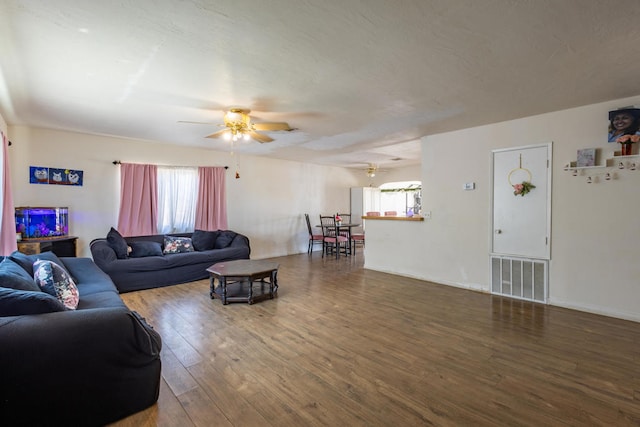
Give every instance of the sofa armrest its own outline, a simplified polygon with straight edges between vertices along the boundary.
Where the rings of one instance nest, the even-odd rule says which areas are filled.
[[[0,317],[0,340],[5,351],[0,352],[0,367],[2,359],[12,352],[19,353],[22,345],[33,349],[35,345],[40,347],[37,358],[44,360],[49,360],[43,353],[51,353],[48,355],[55,358],[57,353],[62,353],[65,358],[83,359],[82,353],[88,353],[91,349],[99,350],[98,355],[111,354],[114,359],[120,359],[124,363],[142,354],[153,358],[157,357],[160,349],[149,346],[148,334],[159,335],[145,322],[141,322],[141,316],[125,307],[112,307],[89,310],[66,311],[35,315]]]
[[[118,259],[115,252],[108,243],[106,239],[93,239],[90,244],[90,248],[93,260],[97,264],[101,267],[108,265],[109,263],[117,261]]]
[[[82,369],[92,371],[96,368],[96,359],[107,360],[114,365],[115,370],[135,367],[145,363],[151,362],[159,357],[161,342],[159,334],[143,321],[139,315],[125,307],[57,312],[35,315],[0,317],[0,341],[4,350],[0,353],[0,366],[12,366],[14,370],[17,355],[23,360],[20,364],[33,374],[35,369],[51,370],[65,367],[76,373]],[[7,370],[0,370],[0,376],[8,375]],[[42,379],[38,376],[33,376],[38,382]],[[28,358],[33,358],[33,363],[29,363]],[[105,367],[101,367],[100,371],[105,371]]]
[[[234,238],[229,246],[230,247],[248,247],[250,251],[250,245],[248,237],[238,233]]]
[[[159,387],[161,337],[133,312],[124,307],[117,307],[0,318],[0,341],[2,348],[0,355],[0,394],[0,413],[5,414],[8,420],[37,424],[45,420],[51,425],[59,421],[68,424],[102,424],[149,406],[157,400]],[[73,401],[73,410],[60,412],[59,408]],[[35,403],[39,411],[32,411]]]

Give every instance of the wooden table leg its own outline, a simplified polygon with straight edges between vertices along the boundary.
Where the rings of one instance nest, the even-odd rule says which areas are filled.
[[[223,305],[226,305],[227,303],[227,289],[226,278],[227,277],[223,276],[219,278],[220,282],[220,286],[222,286],[222,299]]]
[[[209,279],[210,281],[210,298],[213,299],[215,298],[215,281],[218,280],[218,284],[220,285],[220,278],[215,275],[211,274]]]
[[[271,273],[270,278],[270,296],[272,300],[274,296],[274,295],[277,291],[278,286],[277,283],[277,270],[273,270]]]

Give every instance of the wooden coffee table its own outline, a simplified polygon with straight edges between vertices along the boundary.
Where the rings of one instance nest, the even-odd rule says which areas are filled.
[[[250,304],[266,298],[273,299],[278,287],[277,280],[278,263],[262,260],[235,260],[217,263],[206,269],[210,276],[210,298],[221,298],[224,305],[230,302],[246,302]],[[214,286],[217,279],[219,286]]]

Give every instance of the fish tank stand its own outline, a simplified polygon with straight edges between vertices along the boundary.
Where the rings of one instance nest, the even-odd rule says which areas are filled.
[[[20,252],[29,255],[50,251],[60,257],[76,257],[77,236],[63,236],[61,237],[56,237],[27,239],[23,239],[17,243],[19,253]]]

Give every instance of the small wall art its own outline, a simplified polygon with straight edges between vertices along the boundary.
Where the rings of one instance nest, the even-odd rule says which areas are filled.
[[[584,167],[595,166],[596,162],[596,149],[592,148],[587,149],[579,149],[577,152],[577,158],[576,167]]]
[[[83,171],[79,170],[30,166],[30,177],[29,182],[32,184],[47,184],[58,185],[83,186]]]

